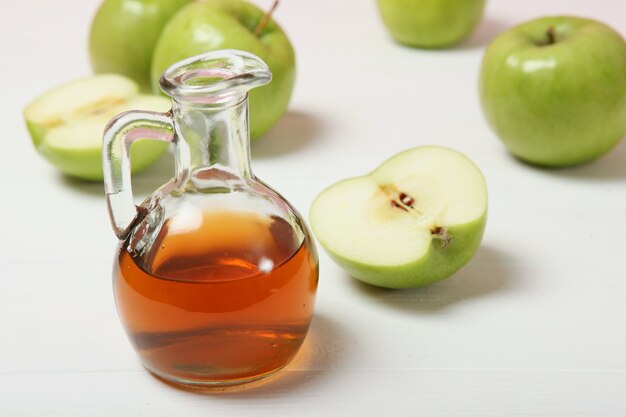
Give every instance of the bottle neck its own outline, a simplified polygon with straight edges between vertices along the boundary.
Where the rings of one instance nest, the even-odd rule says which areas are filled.
[[[174,100],[173,107],[173,114],[178,137],[177,178],[187,178],[194,189],[205,189],[223,185],[224,182],[237,182],[248,180],[251,176],[249,144],[249,123],[247,94],[243,94],[240,99],[234,99],[231,104],[216,107],[206,106]]]

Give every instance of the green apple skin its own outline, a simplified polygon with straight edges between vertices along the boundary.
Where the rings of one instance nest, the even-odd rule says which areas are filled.
[[[92,23],[89,38],[89,49],[92,68],[95,73],[115,73],[124,75],[136,81],[143,91],[151,91],[150,71],[153,52],[161,32],[170,18],[191,0],[105,0],[97,11]]]
[[[78,149],[64,148],[61,149],[50,146],[44,141],[37,149],[41,155],[66,175],[82,180],[96,182],[103,180],[102,157],[102,148],[82,148]],[[130,149],[131,161],[131,172],[136,173],[145,170],[161,158],[167,149],[167,144],[163,142],[147,139],[141,139],[136,141],[132,144]]]
[[[206,0],[187,5],[170,20],[164,29],[156,47],[152,67],[153,90],[158,91],[160,74],[170,65],[183,59],[209,51],[223,49],[237,49],[250,52],[258,56],[267,63],[273,75],[271,83],[250,92],[250,115],[251,137],[256,138],[266,132],[277,122],[288,106],[295,80],[295,55],[291,43],[283,31],[271,18],[258,37],[252,33],[266,13],[255,6],[243,0]]]
[[[321,241],[320,243],[327,253],[338,265],[355,278],[370,285],[394,289],[402,289],[426,286],[447,278],[459,270],[471,260],[479,248],[486,227],[487,213],[471,223],[448,227],[449,234],[453,236],[449,244],[443,247],[439,241],[433,240],[426,255],[416,262],[395,266],[379,266],[357,262],[341,256],[329,250],[328,245]]]
[[[429,49],[445,48],[458,43],[467,37],[474,29],[481,20],[486,0],[378,0],[378,7],[383,21],[393,37],[397,42],[408,46]]]
[[[392,157],[367,175],[343,180],[328,187],[318,195],[311,206],[310,223],[317,239],[328,255],[343,269],[356,279],[374,286],[397,289],[421,287],[435,283],[451,276],[471,260],[479,248],[486,228],[488,199],[486,182],[478,167],[467,157],[455,151],[437,146],[425,146],[407,150]],[[426,159],[410,159],[410,164],[400,162],[408,155],[429,152],[424,158],[429,158],[436,163],[440,172],[447,171],[455,184],[471,192],[472,199],[466,199],[467,195],[457,199],[453,206],[438,206],[437,212],[450,213],[456,211],[464,211],[471,205],[472,216],[458,218],[449,224],[441,219],[432,221],[428,227],[439,226],[446,229],[447,241],[432,236],[424,242],[424,252],[414,258],[401,256],[402,261],[394,261],[386,256],[398,253],[398,249],[406,247],[401,239],[410,239],[409,244],[423,238],[419,235],[402,235],[389,221],[391,213],[386,210],[362,223],[357,212],[365,211],[368,205],[380,208],[380,194],[352,194],[347,191],[362,183],[382,185],[397,181],[404,182],[403,191],[414,193],[415,200],[429,201],[428,191],[419,187],[412,190],[406,181],[412,177],[424,177],[424,183],[442,185],[441,178],[430,177],[438,173],[427,170],[419,174],[418,168]],[[377,260],[367,259],[353,251],[363,242],[379,254],[387,254]],[[434,219],[439,217],[427,209],[414,222],[404,223],[402,227],[416,230],[425,227],[421,219]],[[455,169],[450,159],[437,159],[436,153],[444,153],[454,156],[473,171]],[[345,243],[338,243],[336,235],[328,233],[330,216],[343,219],[339,225],[329,227],[338,231]],[[392,178],[380,172],[401,164],[409,169],[395,172]],[[371,233],[366,230],[380,219],[386,231],[384,235],[379,231]],[[340,195],[347,195],[348,200],[336,201],[329,206],[329,195],[337,195],[338,190]],[[390,208],[397,211],[392,217],[407,216],[397,208]],[[346,219],[343,215],[354,210],[355,214]],[[446,201],[442,193],[440,202]],[[382,198],[385,205],[387,196]],[[345,244],[350,246],[347,252]]]
[[[592,20],[574,17],[546,17],[524,23],[501,34],[488,48],[483,58],[480,76],[480,96],[484,114],[489,124],[513,155],[532,164],[551,167],[559,167],[587,163],[607,153],[626,135],[626,44],[621,36],[606,25]],[[549,42],[548,30],[554,30],[554,43]]]
[[[29,133],[34,146],[37,148],[40,146],[45,135],[47,129],[43,126],[40,125],[25,118],[25,122],[27,129]]]

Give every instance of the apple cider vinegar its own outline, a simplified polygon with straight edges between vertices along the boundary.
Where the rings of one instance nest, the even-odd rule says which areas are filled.
[[[147,368],[157,376],[167,375],[168,380],[176,379],[184,384],[210,379],[220,385],[235,384],[256,379],[280,369],[291,360],[303,342],[311,320],[317,283],[317,259],[308,239],[295,239],[290,224],[278,217],[259,216],[250,211],[203,212],[200,222],[196,221],[192,227],[176,225],[176,218],[163,226],[152,246],[155,250],[147,258],[137,259],[129,250],[128,240],[120,245],[118,258],[114,268],[114,290],[118,311],[131,341]]]
[[[119,241],[113,271],[113,288],[119,316],[129,338],[144,366],[157,377],[177,387],[194,390],[216,390],[228,386],[245,385],[271,375],[289,363],[302,345],[311,322],[318,279],[318,258],[312,238],[303,218],[287,200],[253,175],[250,161],[248,91],[270,82],[272,75],[267,64],[251,53],[235,50],[219,50],[188,58],[167,68],[160,78],[161,90],[172,98],[170,111],[164,113],[132,111],[119,114],[108,124],[103,136],[103,167],[107,206],[113,230]],[[131,179],[130,144],[141,138],[170,143],[174,149],[175,171],[171,179],[153,192],[138,207],[134,201]]]

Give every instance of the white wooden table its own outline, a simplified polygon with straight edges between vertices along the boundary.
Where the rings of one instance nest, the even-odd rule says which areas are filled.
[[[176,390],[155,380],[140,366],[118,320],[112,296],[110,272],[116,240],[109,225],[101,186],[65,179],[34,152],[19,113],[28,101],[59,83],[89,74],[86,34],[98,0],[23,0],[0,5],[1,78],[2,82],[0,174],[1,181],[0,302],[0,416],[447,416],[564,416],[626,416],[626,141],[599,162],[575,169],[544,171],[525,166],[510,158],[482,119],[477,96],[477,72],[485,44],[505,27],[530,18],[550,14],[573,14],[599,18],[626,34],[626,3],[621,0],[491,0],[481,27],[462,47],[447,51],[419,51],[397,46],[390,40],[378,18],[374,0],[283,1],[276,15],[292,39],[298,55],[298,78],[290,111],[273,131],[253,145],[254,172],[280,191],[306,215],[315,194],[334,181],[367,172],[386,158],[403,149],[422,144],[442,144],[463,151],[485,171],[490,193],[490,215],[483,245],[473,261],[453,278],[422,290],[384,291],[357,284],[321,253],[321,275],[315,319],[305,348],[292,365],[274,382],[239,394],[208,396]],[[172,164],[167,158],[135,180],[135,192],[142,198],[170,176]]]

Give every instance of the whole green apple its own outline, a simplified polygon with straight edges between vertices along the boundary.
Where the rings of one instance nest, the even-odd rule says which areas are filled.
[[[311,226],[318,240],[331,257],[352,276],[369,284],[391,288],[407,288],[427,285],[451,276],[471,259],[479,247],[486,224],[487,210],[487,188],[481,172],[473,162],[459,152],[438,146],[424,146],[407,150],[389,159],[368,175],[343,180],[327,188],[314,200],[310,214]]]
[[[161,31],[167,22],[177,11],[191,0],[105,0],[97,11],[92,23],[89,38],[89,49],[92,68],[97,73],[115,73],[124,75],[136,81],[144,91],[151,90],[150,71],[153,52]]]
[[[267,63],[273,75],[272,83],[250,92],[250,121],[252,138],[259,137],[274,125],[287,108],[292,92],[295,79],[295,55],[291,44],[284,32],[273,20],[269,19],[258,35],[254,31],[267,13],[243,0],[207,0],[189,4],[177,13],[168,23],[164,29],[156,47],[152,65],[152,80],[155,91],[158,87],[160,74],[170,65],[187,57],[218,49],[237,49],[250,52],[258,56]]]
[[[484,10],[485,0],[378,0],[378,6],[382,19],[394,39],[399,43],[414,47],[425,48],[444,48],[455,44],[466,38],[473,30],[480,21]]]
[[[484,55],[480,77],[480,93],[483,110],[487,120],[495,132],[515,156],[530,163],[547,166],[566,166],[584,163],[596,159],[610,150],[626,135],[626,44],[620,35],[605,25],[596,21],[574,17],[546,17],[524,23],[503,33],[493,41]]]

